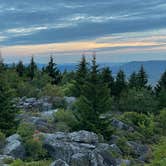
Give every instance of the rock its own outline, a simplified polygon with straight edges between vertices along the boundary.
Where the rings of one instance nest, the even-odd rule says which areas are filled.
[[[109,144],[117,144],[120,139],[120,137],[115,135],[112,135],[110,139]]]
[[[118,154],[122,155],[122,152],[116,144],[111,144],[110,146],[112,147],[112,151],[113,151]]]
[[[131,132],[135,131],[134,130],[134,128],[130,126],[129,126],[121,121],[116,119],[113,119],[111,123],[113,127],[118,128],[120,130],[127,130]]]
[[[13,157],[5,155],[0,155],[0,166],[5,166],[6,164],[10,164],[10,162],[11,162],[15,159]]]
[[[74,97],[64,97],[65,103],[66,101],[67,107],[68,109],[72,108],[73,104],[76,102],[76,98]]]
[[[51,166],[70,166],[68,164],[60,159],[58,160],[57,160],[50,165]]]
[[[131,164],[132,164],[130,160],[120,159],[116,159],[116,166],[120,166],[124,165],[127,166],[131,166]]]
[[[132,141],[127,141],[127,143],[126,144],[131,148],[132,152],[135,156],[137,156],[140,161],[147,161],[149,157],[150,151],[149,147],[146,145],[140,144],[136,142]]]
[[[70,133],[69,136],[70,140],[75,142],[86,143],[92,144],[97,143],[99,142],[97,134],[95,134],[95,133],[82,130],[82,131]]]
[[[54,116],[52,115],[58,111],[58,109],[54,109],[56,110],[45,111],[41,113],[41,116],[45,118],[46,116],[48,118]]]
[[[14,158],[18,158],[23,159],[25,156],[25,150],[23,144],[22,146],[21,137],[17,134],[15,134],[11,136],[6,139],[7,143],[5,146],[4,150],[3,151],[4,155],[8,155],[14,157]]]
[[[89,159],[87,154],[79,153],[75,154],[71,157],[71,164],[69,165],[74,166],[86,166],[90,165]]]

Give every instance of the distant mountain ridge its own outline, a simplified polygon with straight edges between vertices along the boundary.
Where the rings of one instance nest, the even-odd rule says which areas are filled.
[[[109,62],[103,63],[98,63],[100,68],[107,67],[105,66],[110,67],[114,76],[116,76],[117,73],[120,69],[124,71],[127,77],[128,78],[131,74],[131,73],[135,71],[136,73],[140,69],[141,65],[143,65],[148,75],[149,79],[149,83],[153,85],[155,85],[158,80],[159,80],[163,72],[166,71],[166,60],[154,60],[152,61],[135,61],[123,63],[107,63]],[[73,71],[76,70],[77,64],[78,63],[66,63],[64,64],[58,64],[58,67],[61,72],[62,72],[65,70],[69,71]],[[37,65],[41,70],[42,68],[43,67],[47,65],[45,64],[43,64],[37,63]],[[26,63],[25,65],[27,65]]]

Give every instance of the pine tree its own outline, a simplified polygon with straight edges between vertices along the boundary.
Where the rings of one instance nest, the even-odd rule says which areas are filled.
[[[2,55],[0,51],[0,72],[4,71],[5,67],[5,64],[4,66]]]
[[[75,76],[75,80],[73,92],[76,97],[79,97],[82,93],[82,86],[84,86],[86,80],[87,80],[88,73],[88,69],[87,65],[89,64],[87,64],[85,56],[83,55],[81,60],[79,64],[78,63],[77,68]]]
[[[54,63],[54,60],[52,56],[50,56],[50,60],[48,64],[45,69],[45,72],[49,74],[48,75],[52,78],[52,84],[59,84],[61,80],[61,74],[58,68],[57,69],[57,65],[58,64]]]
[[[37,70],[37,66],[35,62],[34,63],[34,59],[32,56],[31,61],[28,67],[28,75],[32,81],[34,79],[36,70]]]
[[[135,86],[135,89],[138,85],[138,79],[137,74],[138,73],[134,72],[130,75],[129,82],[129,86],[130,88],[134,88]]]
[[[105,130],[105,126],[103,122],[100,118],[100,115],[110,110],[111,109],[111,105],[110,92],[107,86],[101,81],[99,73],[98,66],[96,63],[96,59],[94,55],[92,62],[91,71],[88,79],[82,88],[83,89],[82,92],[81,96],[78,101],[76,105],[77,113],[76,111],[76,116],[79,122],[79,129],[83,129],[96,132],[97,133],[103,133]]]
[[[25,68],[22,61],[19,61],[19,62],[16,67],[16,70],[19,76],[22,77],[25,71]]]
[[[137,75],[138,81],[138,87],[141,88],[147,88],[148,78],[148,77],[144,69],[143,65],[142,65]]]
[[[117,73],[115,85],[115,90],[116,94],[115,92],[115,97],[120,97],[120,95],[122,92],[122,91],[126,89],[127,85],[124,72],[121,70]]]
[[[166,70],[162,75],[155,88],[157,94],[158,94],[162,91],[165,90],[166,92]]]
[[[107,84],[109,89],[110,89],[111,93],[111,95],[114,95],[115,91],[114,93],[114,85],[115,87],[114,82],[114,77],[112,76],[112,72],[109,67],[106,67],[102,69],[101,75],[101,79],[105,85],[106,84]]]
[[[0,131],[1,131],[6,134],[8,134],[6,135],[12,134],[12,133],[16,127],[15,114],[16,116],[16,110],[12,102],[12,91],[7,87],[7,83],[3,80],[3,76],[1,74],[0,76],[0,81],[1,79],[0,84]]]

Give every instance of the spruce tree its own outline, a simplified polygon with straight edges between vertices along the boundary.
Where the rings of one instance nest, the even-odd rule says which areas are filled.
[[[45,69],[45,71],[52,79],[52,84],[59,84],[61,80],[61,74],[58,68],[57,69],[57,65],[58,64],[54,63],[54,60],[52,56],[50,56],[50,60],[48,64]]]
[[[34,79],[37,68],[37,66],[35,62],[34,63],[34,59],[32,56],[31,61],[28,67],[28,75],[32,81]]]
[[[82,93],[82,88],[84,85],[87,79],[88,73],[88,68],[85,56],[82,56],[82,58],[80,62],[77,66],[76,74],[75,75],[75,79],[73,93],[76,97],[79,97]]]
[[[129,86],[130,88],[134,88],[135,86],[135,89],[138,85],[138,79],[137,74],[138,73],[134,72],[130,75],[129,82]]]
[[[3,80],[3,77],[1,73],[0,75],[0,131],[1,131],[7,135],[8,135],[12,134],[14,130],[16,127],[15,114],[16,116],[16,110],[12,102],[12,95],[13,95],[11,90],[8,87],[8,83],[5,83],[7,82]]]
[[[82,93],[79,99],[76,104],[76,108],[77,112],[76,111],[76,116],[79,122],[78,130],[79,129],[84,129],[86,130],[104,134],[104,132],[106,129],[105,123],[100,119],[100,115],[104,113],[105,113],[111,109],[111,105],[110,92],[107,86],[108,85],[103,84],[103,83],[100,78],[98,67],[97,63],[96,65],[96,59],[94,55],[92,62],[91,70],[89,76],[88,80],[86,81],[82,87],[83,90],[81,91]]]
[[[126,89],[127,85],[127,84],[124,72],[121,70],[117,73],[115,85],[115,90],[116,94],[115,92],[115,97],[120,97],[120,95],[122,92],[122,91]]]
[[[25,68],[22,61],[19,61],[19,62],[16,67],[16,70],[19,76],[22,77],[25,71]]]
[[[145,71],[143,65],[142,65],[137,75],[138,81],[138,87],[141,88],[147,88],[148,86],[147,85],[148,81],[148,77],[146,72]]]
[[[107,84],[109,89],[110,89],[111,93],[111,95],[114,95],[114,90],[115,92],[114,87],[114,77],[112,76],[112,72],[109,67],[106,67],[102,69],[101,75],[101,79],[105,85],[106,84]]]
[[[166,92],[166,70],[162,75],[155,88],[157,94],[161,93],[160,92],[165,90]]]

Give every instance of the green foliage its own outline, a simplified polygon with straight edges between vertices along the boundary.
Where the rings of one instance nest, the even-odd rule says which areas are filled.
[[[83,129],[96,132],[97,133],[102,133],[102,132],[105,127],[105,122],[104,124],[100,118],[100,115],[107,112],[111,109],[111,102],[110,93],[108,87],[104,84],[103,84],[99,76],[98,65],[96,65],[96,61],[95,56],[92,61],[92,65],[90,75],[89,73],[89,78],[85,85],[82,88],[82,94],[81,96],[76,103],[76,112],[75,114],[79,122],[78,130],[79,129]]]
[[[32,139],[33,135],[35,131],[35,128],[32,124],[28,123],[21,123],[18,128],[17,131],[18,134],[22,137],[24,141],[26,141],[30,139]]]
[[[19,76],[22,77],[25,73],[25,68],[22,61],[19,61],[19,62],[16,67],[16,70]]]
[[[126,122],[132,126],[135,126],[139,133],[141,133],[144,137],[148,138],[154,134],[155,125],[154,122],[154,118],[153,114],[148,114],[148,115],[140,113],[134,112],[127,112],[122,115],[123,116],[122,119]]]
[[[150,165],[148,166],[165,166],[166,162],[166,137],[164,137],[161,139],[159,144],[154,146],[153,149],[153,159]]]
[[[15,120],[15,116],[17,111],[15,107],[14,108],[14,103],[12,101],[13,91],[8,87],[6,82],[2,80],[1,80],[0,85],[0,130],[7,135],[9,135],[13,133],[17,126],[17,124]],[[2,77],[0,74],[0,76],[0,80]]]
[[[163,90],[165,90],[166,92],[166,70],[162,75],[159,81],[158,82],[158,83],[155,88],[157,94],[158,94]]]
[[[101,79],[105,85],[106,83],[109,89],[110,89],[111,95],[114,95],[115,93],[114,86],[115,88],[114,77],[112,76],[112,72],[109,67],[106,67],[102,69],[101,75]]]
[[[27,69],[27,74],[31,81],[32,80],[33,80],[35,76],[35,74],[37,70],[37,66],[35,62],[34,63],[34,59],[32,56],[31,61]]]
[[[61,88],[59,86],[55,85],[48,84],[44,87],[43,88],[40,94],[38,95],[41,96],[48,96],[52,98],[57,97],[63,97],[63,92]]]
[[[158,98],[157,98],[159,103],[159,107],[160,109],[165,108],[166,108],[166,88],[164,89],[165,88],[161,89],[159,93],[158,94]]]
[[[83,88],[82,90],[82,88],[86,83],[87,78],[88,74],[88,69],[86,60],[85,56],[82,56],[82,59],[80,63],[78,64],[77,69],[75,76],[75,80],[74,85],[75,85],[73,89],[73,94],[77,97],[79,97],[82,93]]]
[[[1,153],[1,149],[4,147],[6,139],[5,134],[0,131],[0,151]]]
[[[65,127],[64,123],[68,126],[67,130],[68,128],[72,129],[76,128],[77,123],[78,123],[76,118],[75,117],[73,113],[73,111],[69,110],[60,109],[59,111],[54,114],[54,121],[56,122],[56,126],[59,125],[58,128],[59,126],[59,128],[64,126]],[[58,123],[57,125],[57,122],[65,122],[63,123]]]
[[[46,151],[43,147],[42,142],[38,139],[32,138],[34,139],[28,139],[25,144],[26,153],[28,157],[28,160],[32,161],[34,160],[38,160],[43,158],[46,157],[47,153]]]
[[[120,94],[125,90],[126,90],[127,85],[125,75],[123,71],[121,69],[117,74],[116,78],[115,87],[115,97],[120,97]]]
[[[16,160],[9,166],[50,166],[51,162],[52,161],[44,161],[46,160],[41,161],[29,162],[24,162],[20,160]]]
[[[58,68],[57,69],[57,65],[58,64],[54,63],[53,57],[51,55],[50,60],[48,64],[44,70],[43,71],[47,73],[52,79],[52,84],[59,84],[61,80],[61,74]]]
[[[150,112],[153,113],[155,113],[157,109],[157,104],[158,104],[155,99],[151,92],[146,89],[139,89],[132,88],[134,89],[130,89],[126,92],[122,93],[119,102],[119,109],[124,112],[124,111],[131,112],[131,111],[135,112],[146,113],[146,114]]]
[[[137,87],[138,86],[140,88],[146,88],[147,87],[148,79],[147,73],[145,71],[143,65],[142,65],[137,75],[138,83]]]
[[[166,109],[162,109],[164,110],[161,110],[159,115],[158,118],[158,123],[161,130],[162,135],[166,136]]]

